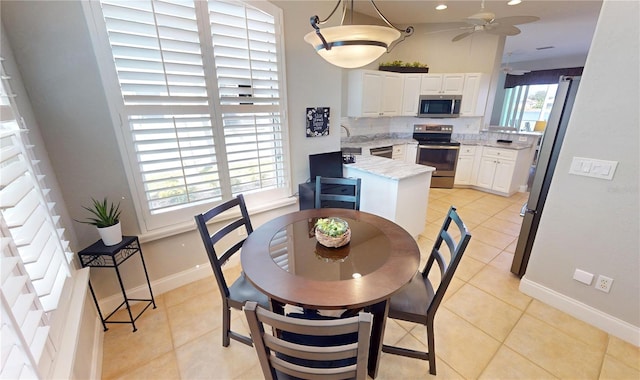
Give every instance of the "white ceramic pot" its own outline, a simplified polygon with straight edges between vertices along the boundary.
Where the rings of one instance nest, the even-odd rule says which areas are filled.
[[[97,228],[101,238],[105,246],[112,246],[117,244],[122,241],[122,236],[121,225],[119,221],[117,224],[112,226],[101,228]]]

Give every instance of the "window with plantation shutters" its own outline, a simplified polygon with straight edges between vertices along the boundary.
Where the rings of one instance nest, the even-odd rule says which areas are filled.
[[[117,82],[117,94],[107,94],[120,120],[131,183],[137,194],[142,216],[143,230],[149,231],[183,221],[192,221],[193,206],[229,199],[240,193],[258,195],[262,201],[289,196],[286,144],[285,109],[282,99],[283,77],[281,45],[280,11],[269,3],[259,2],[262,9],[237,1],[146,0],[142,1],[100,0],[100,10],[93,5],[93,13],[99,12],[111,65],[100,60],[104,80]]]
[[[63,314],[70,295],[72,270],[69,264],[73,255],[63,235],[63,230],[58,224],[59,218],[54,211],[54,204],[49,199],[49,191],[44,184],[44,177],[40,173],[28,139],[27,129],[18,112],[10,86],[10,77],[4,71],[3,66],[0,108],[0,244],[2,254],[1,278],[2,324],[2,351],[0,371],[0,379],[34,378],[43,377],[52,367],[58,349],[62,331],[58,328],[52,328],[54,313],[61,309]],[[64,320],[64,316],[59,316],[58,321]]]

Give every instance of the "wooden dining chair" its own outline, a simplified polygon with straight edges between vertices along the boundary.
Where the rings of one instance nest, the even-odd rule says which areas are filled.
[[[322,208],[323,201],[330,201],[332,205],[338,204],[337,208],[348,208],[358,210],[360,209],[360,202],[361,182],[361,178],[338,178],[317,176],[315,183],[316,188],[315,193],[315,208]]]
[[[244,310],[265,379],[339,379],[354,378],[360,380],[366,379],[372,314],[363,312],[354,317],[338,319],[333,318],[317,319],[296,318],[274,313],[259,306],[254,302],[246,302]],[[275,336],[271,331],[278,331]],[[265,325],[271,326],[265,330]]]
[[[243,196],[240,194],[235,198],[217,206],[204,213],[195,216],[195,220],[211,264],[222,299],[223,326],[222,331],[222,343],[225,348],[230,344],[230,338],[246,344],[252,346],[252,339],[231,330],[231,307],[241,311],[246,301],[256,301],[262,306],[268,308],[269,304],[268,297],[256,289],[245,277],[244,272],[229,286],[223,272],[222,267],[242,246],[246,237],[242,238],[239,236],[248,236],[253,230]],[[228,210],[230,219],[223,219],[223,226],[211,235],[207,223],[219,215]],[[216,248],[221,239],[226,237],[225,242],[232,245],[219,255]]]
[[[455,271],[472,236],[458,214],[455,207],[451,206],[446,216],[424,269],[416,274],[410,282],[397,293],[391,297],[388,316],[392,318],[425,325],[427,330],[427,353],[395,346],[383,345],[383,352],[415,358],[429,361],[429,373],[436,375],[434,327],[434,320],[436,312],[453,277]],[[427,278],[435,261],[438,265],[440,276],[440,281],[435,291],[431,281]],[[453,238],[459,234],[458,239]]]

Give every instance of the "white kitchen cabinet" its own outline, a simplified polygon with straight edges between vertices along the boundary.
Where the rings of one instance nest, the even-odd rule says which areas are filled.
[[[394,144],[392,148],[392,159],[396,160],[400,160],[405,161],[406,144]]]
[[[349,117],[366,117],[399,116],[402,104],[403,80],[403,75],[396,73],[386,72],[371,70],[351,70],[348,76],[348,97],[347,112]]]
[[[526,158],[526,150],[518,150],[489,147],[484,147],[480,162],[476,184],[479,187],[493,191],[503,195],[510,195],[516,192],[523,183],[523,179],[527,177],[522,174],[528,174]]]
[[[465,75],[460,114],[463,117],[484,116],[488,96],[489,86],[489,76],[481,73],[467,73]]]
[[[463,94],[463,90],[465,75],[464,73],[449,73],[447,74],[422,74],[420,92],[421,95],[440,95],[442,94],[459,95]]]
[[[474,145],[461,145],[458,158],[455,175],[454,181],[454,185],[472,185],[476,183],[473,176],[476,151],[478,147]]]
[[[421,74],[404,74],[402,99],[401,116],[416,116],[418,111],[418,99],[420,94],[421,80]]]
[[[417,153],[417,143],[408,143],[407,145],[406,143],[405,158],[405,162],[410,163],[416,163]]]

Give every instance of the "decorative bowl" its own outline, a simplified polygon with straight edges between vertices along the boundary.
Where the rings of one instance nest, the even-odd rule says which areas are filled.
[[[322,218],[317,221],[315,225],[315,236],[318,242],[325,247],[334,248],[342,247],[350,242],[351,231],[347,222],[342,219],[334,217]]]

